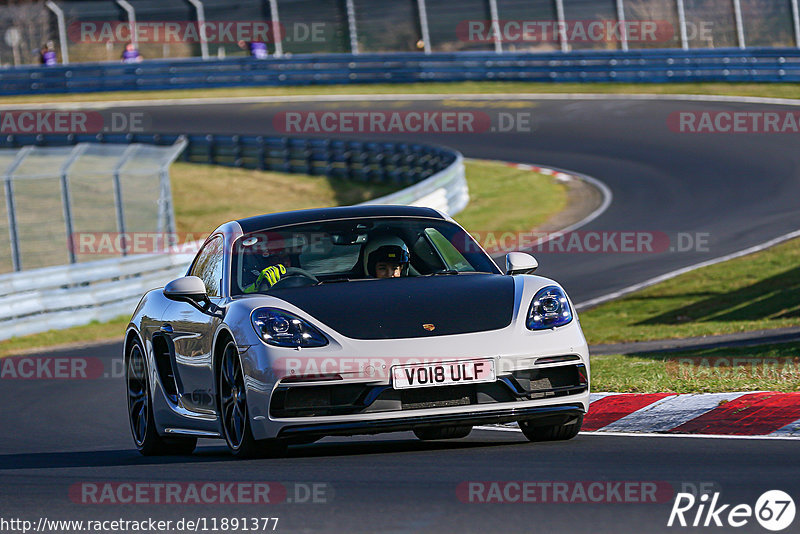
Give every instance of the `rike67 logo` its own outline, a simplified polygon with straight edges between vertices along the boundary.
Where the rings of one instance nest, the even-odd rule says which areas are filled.
[[[668,527],[676,526],[687,527],[730,527],[737,528],[747,525],[754,518],[764,528],[771,531],[781,531],[789,527],[794,520],[796,511],[794,502],[791,496],[780,490],[771,490],[762,494],[757,500],[753,508],[748,504],[724,504],[720,502],[720,493],[716,492],[711,495],[703,494],[698,497],[690,493],[677,493],[667,524]]]

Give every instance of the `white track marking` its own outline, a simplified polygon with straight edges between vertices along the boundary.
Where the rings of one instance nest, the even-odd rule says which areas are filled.
[[[595,402],[605,397],[612,395],[617,395],[620,393],[602,392],[600,393],[590,393],[590,404]]]
[[[797,230],[740,251],[678,269],[621,289],[605,295],[580,303],[576,304],[576,308],[581,309],[592,307],[607,301],[616,299],[629,293],[642,289],[703,267],[712,265],[758,252],[794,238],[800,237],[800,230]]]
[[[0,110],[29,109],[99,109],[111,107],[139,106],[144,107],[209,104],[245,104],[299,102],[308,102],[395,101],[399,100],[418,101],[432,101],[452,99],[460,99],[480,101],[513,100],[533,101],[540,100],[595,100],[678,101],[757,104],[791,106],[800,106],[800,99],[712,95],[666,94],[655,94],[533,93],[523,94],[515,93],[413,94],[392,94],[296,95],[268,96],[216,97],[123,100],[53,103],[30,103],[8,104],[0,106]]]
[[[579,432],[579,435],[590,436],[623,437],[675,438],[710,439],[760,440],[800,440],[800,436],[771,435],[753,436],[725,435],[699,434],[668,434],[645,432],[640,433],[636,432],[605,432],[593,431],[591,432]],[[512,432],[522,432],[518,427],[507,427],[475,426],[474,430]]]
[[[800,419],[785,426],[770,434],[770,436],[777,437],[791,437],[800,438]]]
[[[596,432],[579,432],[583,435],[600,436],[642,437],[671,438],[717,439],[763,440],[773,440],[777,439],[792,440],[800,439],[800,437],[763,435],[759,436],[743,435],[725,435],[703,434],[674,434],[626,432]]]
[[[667,431],[708,412],[719,406],[720,402],[735,400],[746,393],[732,393],[690,394],[666,397],[652,404],[607,425],[599,430],[613,432],[629,432],[638,431],[654,433]]]

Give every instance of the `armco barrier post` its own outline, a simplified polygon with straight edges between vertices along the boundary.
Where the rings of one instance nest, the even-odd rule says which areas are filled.
[[[792,11],[795,42],[796,46],[800,49],[800,9],[798,6],[798,0],[791,0]]]

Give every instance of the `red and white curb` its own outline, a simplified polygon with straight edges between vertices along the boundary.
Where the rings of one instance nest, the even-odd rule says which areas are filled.
[[[747,436],[800,436],[800,393],[754,392],[750,393],[673,394],[600,394],[592,395],[589,412],[584,420],[583,431],[724,435]]]
[[[645,394],[601,393],[591,394],[589,411],[583,421],[582,432],[603,433],[724,436],[755,437],[791,437],[800,438],[800,392],[785,393],[773,392],[739,392],[733,393],[690,394],[651,393]],[[516,428],[505,426],[502,430],[516,430]]]
[[[578,179],[578,177],[566,172],[552,168],[520,163],[507,162],[506,165],[520,170],[525,170],[538,173],[543,175],[552,176],[557,180],[563,182],[568,182],[574,179]]]

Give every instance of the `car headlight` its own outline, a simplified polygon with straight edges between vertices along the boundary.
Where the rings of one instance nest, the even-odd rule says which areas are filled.
[[[547,286],[537,292],[530,307],[526,323],[527,327],[532,330],[540,330],[564,325],[570,322],[573,318],[573,314],[566,296],[563,290],[556,286]]]
[[[273,308],[261,308],[254,311],[251,316],[251,321],[255,330],[266,343],[277,346],[294,348],[319,347],[327,345],[329,341],[321,332],[306,321],[288,312]]]

